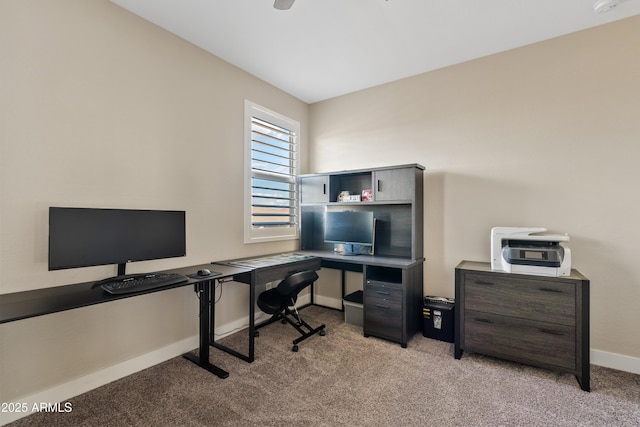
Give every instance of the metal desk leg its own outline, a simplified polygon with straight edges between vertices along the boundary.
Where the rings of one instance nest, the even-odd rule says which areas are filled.
[[[343,268],[341,271],[341,291],[342,299],[343,300],[345,296],[346,288],[346,272]],[[344,304],[342,300],[342,312],[343,310],[344,312]]]
[[[255,340],[255,309],[256,301],[255,294],[256,270],[252,270],[250,278],[251,277],[250,281],[243,280],[242,283],[248,284],[250,293],[249,304],[248,354],[242,354],[236,350],[216,342],[214,333],[215,331],[215,317],[213,313],[211,316],[210,323],[211,327],[208,334],[209,338],[209,344],[214,347],[250,363],[255,360],[254,342]],[[215,303],[211,303],[212,312],[214,312]]]
[[[221,378],[227,378],[230,373],[210,363],[209,358],[209,328],[211,317],[215,315],[212,308],[211,297],[211,289],[213,285],[213,280],[196,284],[199,297],[199,355],[197,356],[190,352],[182,356]]]
[[[255,337],[255,308],[256,304],[255,287],[255,283],[257,282],[256,271],[255,269],[252,273],[250,288],[250,292],[249,325],[249,353],[248,362],[253,362],[255,354],[254,355]]]

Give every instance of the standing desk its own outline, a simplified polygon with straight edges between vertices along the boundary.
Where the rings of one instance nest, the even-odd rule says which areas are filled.
[[[250,270],[239,266],[220,266],[216,271],[221,274],[202,278],[189,278],[188,282],[147,290],[117,295],[112,295],[99,288],[91,288],[95,282],[88,282],[0,295],[0,324],[38,316],[104,303],[121,299],[134,297],[189,285],[193,285],[198,293],[200,301],[199,348],[197,356],[192,353],[186,353],[184,357],[221,378],[226,378],[230,374],[209,362],[209,318],[211,302],[210,295],[214,280],[244,275]],[[168,273],[178,273],[186,276],[201,269],[210,268],[209,264],[162,271]]]
[[[209,345],[217,348],[248,362],[253,362],[255,358],[255,326],[256,286],[270,282],[283,279],[292,273],[308,270],[318,270],[322,267],[343,270],[342,297],[345,293],[344,271],[362,271],[367,266],[387,267],[405,270],[421,264],[424,260],[411,260],[400,258],[361,256],[346,257],[327,251],[297,251],[289,253],[213,262],[208,264],[180,268],[162,271],[168,273],[178,273],[186,276],[202,269],[211,269],[220,274],[203,278],[189,278],[188,282],[147,290],[117,295],[108,294],[100,288],[90,289],[95,282],[88,282],[0,295],[0,323],[4,323],[108,302],[120,299],[129,298],[189,285],[193,285],[199,297],[199,346],[197,355],[190,352],[182,355],[190,361],[222,378],[227,378],[229,373],[209,362]],[[244,354],[219,343],[215,342],[215,305],[212,298],[212,288],[216,281],[220,283],[232,281],[248,284],[250,293],[249,304],[248,354]],[[313,305],[313,290],[311,296]]]

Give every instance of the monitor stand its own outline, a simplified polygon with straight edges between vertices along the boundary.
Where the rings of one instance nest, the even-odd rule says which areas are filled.
[[[358,253],[357,253],[349,251],[342,251],[344,252],[339,252],[339,255],[344,256],[358,256],[362,254]]]
[[[343,244],[344,251],[338,252],[338,253],[343,256],[356,256],[360,255],[360,245],[352,244]],[[350,251],[346,248],[350,246]]]
[[[119,276],[123,276],[127,273],[125,273],[126,269],[126,263],[120,263],[118,264],[117,265],[117,275]]]

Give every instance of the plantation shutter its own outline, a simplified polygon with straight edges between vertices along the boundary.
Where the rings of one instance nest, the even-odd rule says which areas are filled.
[[[296,227],[296,194],[295,190],[296,182],[296,136],[294,131],[253,116],[251,120],[251,228],[284,228]]]

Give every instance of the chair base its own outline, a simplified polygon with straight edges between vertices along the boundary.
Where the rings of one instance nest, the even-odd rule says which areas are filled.
[[[273,315],[270,319],[260,324],[255,326],[255,336],[259,336],[258,329],[273,323],[279,320],[283,323],[288,323],[296,329],[301,335],[301,336],[293,340],[293,344],[292,351],[297,352],[298,350],[298,344],[308,338],[316,334],[323,336],[326,334],[326,325],[324,324],[314,328],[288,308]],[[292,316],[296,321],[292,320]]]

